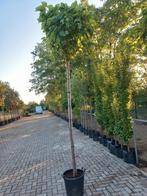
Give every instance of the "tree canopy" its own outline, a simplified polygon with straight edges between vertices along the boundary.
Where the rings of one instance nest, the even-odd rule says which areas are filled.
[[[8,111],[6,112],[15,111],[21,109],[23,104],[22,100],[19,97],[19,95],[17,91],[11,88],[8,82],[4,82],[0,81],[0,111]]]

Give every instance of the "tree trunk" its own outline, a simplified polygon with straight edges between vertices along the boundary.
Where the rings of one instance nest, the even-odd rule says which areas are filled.
[[[69,126],[70,138],[71,148],[72,162],[73,172],[73,176],[76,176],[77,172],[76,166],[75,153],[74,145],[73,134],[73,129],[72,114],[72,105],[71,90],[71,66],[68,62],[66,65],[67,77],[67,90],[68,106],[68,112]]]
[[[93,130],[93,122],[92,109],[92,102],[89,104],[91,105],[90,114],[90,129]]]

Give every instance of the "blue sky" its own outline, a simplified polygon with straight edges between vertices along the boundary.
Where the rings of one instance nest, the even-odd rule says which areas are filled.
[[[40,26],[37,21],[38,14],[35,12],[35,8],[43,1],[41,0],[1,0],[0,5],[0,80],[9,82],[11,87],[18,91],[22,100],[26,103],[30,101],[34,101],[39,102],[43,97],[43,95],[37,95],[33,92],[29,92],[31,85],[28,80],[31,78],[31,68],[32,56],[29,52],[33,51],[35,44],[41,40],[42,34]],[[69,3],[74,2],[71,0],[47,0],[48,4],[53,4],[63,2]],[[103,4],[100,0],[89,0],[89,3],[95,4],[97,7]]]

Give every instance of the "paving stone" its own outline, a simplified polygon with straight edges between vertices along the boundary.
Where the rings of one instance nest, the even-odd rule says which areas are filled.
[[[69,137],[68,123],[50,114],[45,115],[30,117],[26,119],[22,119],[7,126],[4,131],[0,131],[0,196],[65,196],[66,194],[64,183],[62,176],[63,172],[71,167],[71,161]],[[94,141],[76,129],[74,129],[75,148],[77,163],[77,168],[86,168],[85,177],[85,191],[84,196],[124,196],[130,195],[135,196],[147,196],[147,188],[146,184],[147,178],[139,169],[132,165],[127,164],[120,159],[109,153],[108,149],[99,143]]]

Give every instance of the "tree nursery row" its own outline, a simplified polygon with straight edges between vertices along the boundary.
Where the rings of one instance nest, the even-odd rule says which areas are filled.
[[[130,147],[130,142],[133,136],[132,119],[131,113],[134,106],[134,98],[139,95],[141,91],[146,93],[147,85],[146,68],[147,56],[147,5],[145,0],[140,0],[136,1],[132,0],[108,0],[104,1],[103,6],[99,8],[88,4],[88,0],[81,0],[81,3],[74,2],[70,5],[63,3],[52,5],[48,5],[45,1],[35,9],[39,14],[38,20],[44,33],[41,43],[38,43],[32,53],[33,57],[32,70],[32,89],[39,93],[43,92],[46,93],[46,102],[49,109],[53,111],[58,115],[68,112],[68,118],[71,148],[72,164],[72,169],[65,171],[63,175],[67,191],[67,195],[83,195],[83,186],[84,172],[76,168],[76,160],[74,146],[72,125],[73,125],[73,117],[81,124],[74,124],[83,132],[91,137],[96,138],[102,143],[110,148],[110,151],[122,157],[122,153],[117,151],[123,149],[123,158],[128,162],[135,162],[135,159],[128,155],[135,153]],[[98,123],[100,127],[100,131],[90,130],[85,127],[81,123],[81,113],[85,114],[87,111],[95,115]],[[74,187],[74,180],[80,180],[81,186]],[[124,150],[127,154],[125,156]]]

